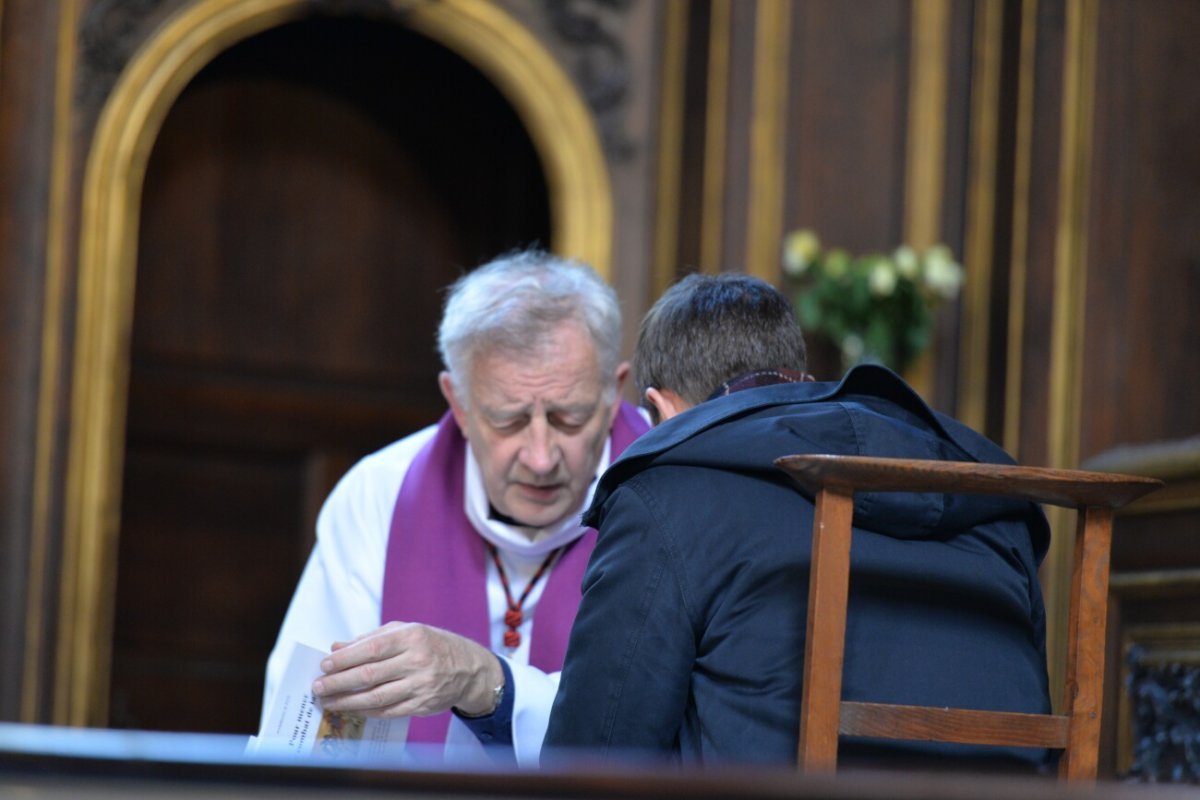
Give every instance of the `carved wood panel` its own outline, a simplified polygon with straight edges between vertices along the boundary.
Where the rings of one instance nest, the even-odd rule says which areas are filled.
[[[1091,205],[1088,238],[1087,333],[1082,342],[1085,362],[1083,381],[1088,388],[1081,437],[1082,458],[1121,444],[1180,438],[1200,433],[1200,361],[1191,343],[1200,341],[1200,150],[1200,93],[1179,91],[1179,76],[1200,74],[1200,54],[1195,46],[1195,31],[1200,30],[1200,4],[1164,2],[1148,15],[1144,4],[1127,0],[1099,3],[1098,53]]]

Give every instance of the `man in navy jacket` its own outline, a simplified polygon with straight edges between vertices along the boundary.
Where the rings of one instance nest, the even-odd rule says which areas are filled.
[[[752,277],[729,275],[687,277],[664,294],[642,323],[635,358],[635,380],[661,424],[635,442],[603,476],[584,520],[601,532],[589,565],[546,740],[543,760],[584,749],[592,756],[663,756],[704,763],[794,762],[796,756],[813,503],[773,462],[782,454],[821,453],[1013,463],[999,447],[954,420],[933,411],[895,374],[878,366],[858,366],[838,384],[814,382],[807,376],[804,344],[788,303],[773,287]],[[843,697],[856,700],[1036,712],[1048,712],[1044,615],[1036,569],[1047,548],[1049,532],[1040,508],[1004,498],[898,493],[857,495]],[[899,759],[907,765],[960,760],[1035,766],[1046,760],[1044,751],[857,741],[843,741],[840,761]]]

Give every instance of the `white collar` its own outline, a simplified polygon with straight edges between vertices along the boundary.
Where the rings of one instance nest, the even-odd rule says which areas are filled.
[[[606,439],[595,474],[589,484],[582,506],[556,525],[536,530],[532,539],[528,534],[530,529],[505,523],[489,517],[490,506],[480,468],[468,441],[465,475],[464,510],[470,523],[482,537],[510,556],[531,558],[542,557],[557,548],[575,540],[588,529],[580,524],[581,512],[590,505],[599,475],[607,469],[610,460],[611,436]]]

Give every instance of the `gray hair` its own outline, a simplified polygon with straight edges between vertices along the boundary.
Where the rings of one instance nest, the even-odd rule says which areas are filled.
[[[804,339],[789,302],[769,283],[747,275],[726,273],[718,275],[690,274],[669,288],[649,311],[640,325],[634,359],[634,378],[640,396],[648,388],[671,389],[692,406],[705,401],[721,384],[752,371],[784,368],[803,373],[808,368]]]
[[[438,337],[439,353],[456,389],[464,401],[468,394],[467,381],[474,361],[479,355],[489,353],[527,354],[562,323],[573,321],[583,325],[594,345],[601,378],[610,394],[615,394],[621,343],[621,312],[615,292],[588,264],[558,257],[541,250],[531,249],[505,254],[460,277],[449,289]]]

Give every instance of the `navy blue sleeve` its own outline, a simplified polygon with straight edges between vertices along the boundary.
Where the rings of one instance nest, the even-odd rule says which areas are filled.
[[[466,717],[454,711],[455,715],[468,727],[481,743],[490,748],[507,748],[510,752],[513,746],[512,733],[512,723],[515,689],[510,667],[505,658],[498,658],[504,674],[504,689],[499,705],[491,714],[478,717]]]

